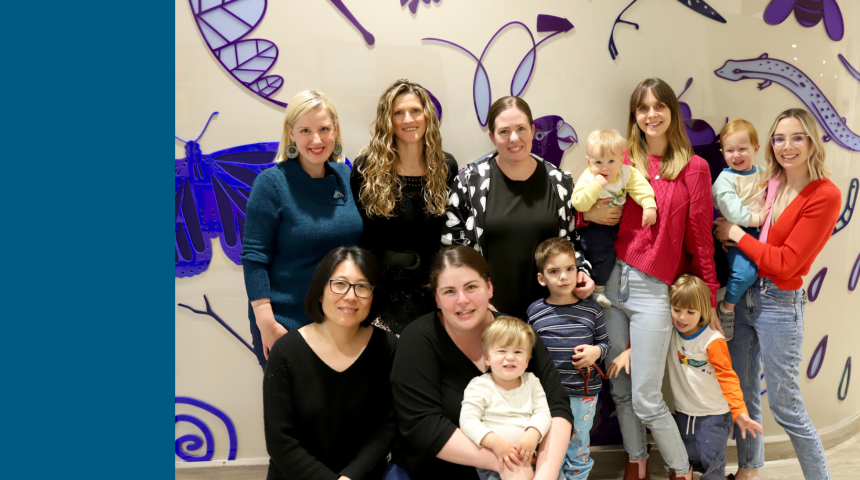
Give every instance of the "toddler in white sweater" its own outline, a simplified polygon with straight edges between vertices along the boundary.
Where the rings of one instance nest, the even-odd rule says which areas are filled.
[[[459,424],[461,430],[479,446],[492,449],[500,461],[500,470],[508,468],[514,478],[532,478],[531,461],[537,446],[549,429],[552,419],[544,391],[538,378],[530,372],[525,372],[535,341],[535,333],[531,326],[516,318],[503,316],[496,319],[484,332],[482,338],[485,364],[490,368],[490,372],[471,380],[464,393]],[[478,468],[478,473],[481,480],[500,479],[499,472]]]

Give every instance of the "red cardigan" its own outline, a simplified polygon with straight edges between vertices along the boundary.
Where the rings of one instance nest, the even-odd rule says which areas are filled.
[[[688,164],[674,180],[668,181],[659,177],[660,156],[649,156],[649,169],[650,183],[655,192],[657,204],[657,223],[651,227],[641,227],[642,209],[635,201],[626,203],[619,226],[619,233],[614,245],[617,257],[643,272],[671,285],[680,274],[691,273],[702,279],[710,289],[712,306],[716,307],[716,293],[719,288],[715,270],[712,232],[713,212],[710,171],[706,160],[694,155]],[[629,160],[625,149],[623,163],[628,164]]]
[[[759,276],[771,279],[780,289],[788,291],[800,289],[803,284],[802,276],[808,274],[813,262],[831,236],[839,216],[841,200],[841,192],[828,178],[810,182],[784,210],[776,223],[771,226],[766,244],[747,234],[738,243],[739,248],[759,267]]]

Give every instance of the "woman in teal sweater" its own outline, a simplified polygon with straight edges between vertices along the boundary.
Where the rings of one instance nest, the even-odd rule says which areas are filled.
[[[354,202],[349,181],[349,168],[339,161],[342,149],[337,113],[331,100],[324,93],[314,90],[306,90],[295,95],[288,105],[276,166],[265,171],[255,180],[247,203],[242,258],[246,288],[250,304],[249,315],[254,348],[260,364],[265,370],[269,352],[276,340],[289,330],[311,323],[304,312],[303,303],[313,270],[326,254],[337,246],[357,246],[362,230],[362,221]]]

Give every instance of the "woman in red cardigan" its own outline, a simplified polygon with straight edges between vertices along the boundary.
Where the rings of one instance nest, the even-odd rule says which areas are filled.
[[[738,226],[717,218],[715,234],[719,240],[734,242],[759,268],[759,279],[742,297],[736,308],[735,335],[729,345],[734,370],[738,373],[751,418],[761,423],[760,367],[758,359],[761,354],[769,385],[780,387],[767,390],[770,409],[778,424],[784,428],[793,444],[806,479],[830,479],[830,474],[821,441],[806,412],[798,381],[803,335],[803,318],[806,301],[802,277],[808,273],[814,260],[832,234],[839,215],[841,192],[828,178],[830,171],[824,164],[825,151],[815,119],[805,109],[789,109],[779,115],[771,128],[765,152],[769,178],[781,182],[773,204],[770,230],[765,243],[748,235]],[[764,445],[762,437],[744,439],[736,434],[739,466],[736,479],[758,479],[757,469],[764,465]]]
[[[613,305],[604,311],[611,346],[607,361],[611,362],[631,345],[630,362],[635,365],[630,375],[622,372],[611,380],[611,393],[616,405],[625,450],[628,456],[624,480],[650,479],[647,470],[646,425],[650,430],[674,478],[691,478],[692,472],[686,450],[677,427],[661,393],[664,372],[672,327],[668,288],[681,273],[691,273],[703,279],[710,289],[712,306],[716,305],[717,282],[713,260],[713,242],[710,236],[713,206],[709,168],[705,160],[694,155],[684,129],[680,108],[675,93],[663,80],[652,78],[639,83],[631,97],[628,123],[627,152],[630,163],[648,179],[655,192],[657,204],[657,223],[649,227],[641,226],[642,208],[634,202],[628,202],[620,219],[618,236],[614,245],[618,259],[606,287],[606,295]],[[600,223],[613,223],[613,216],[605,205],[598,203],[583,218]]]

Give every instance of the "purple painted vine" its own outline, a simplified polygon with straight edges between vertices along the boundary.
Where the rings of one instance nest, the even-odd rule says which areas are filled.
[[[403,6],[407,4],[409,9],[412,14],[416,14],[419,2],[419,0],[400,0],[400,5]],[[432,1],[430,0],[423,0],[423,4],[424,3],[429,5]],[[442,0],[432,0],[434,3],[438,3]]]
[[[204,293],[205,310],[198,310],[185,304],[179,303],[177,305],[185,308],[197,314],[206,315],[211,317],[217,321],[222,326],[226,329],[247,348],[254,354],[254,348],[244,340],[244,339],[213,311],[206,295]]]
[[[771,0],[764,12],[764,21],[770,25],[780,25],[794,11],[798,23],[805,27],[814,27],[823,19],[826,32],[831,39],[835,41],[842,40],[844,33],[844,25],[842,15],[836,0]]]

